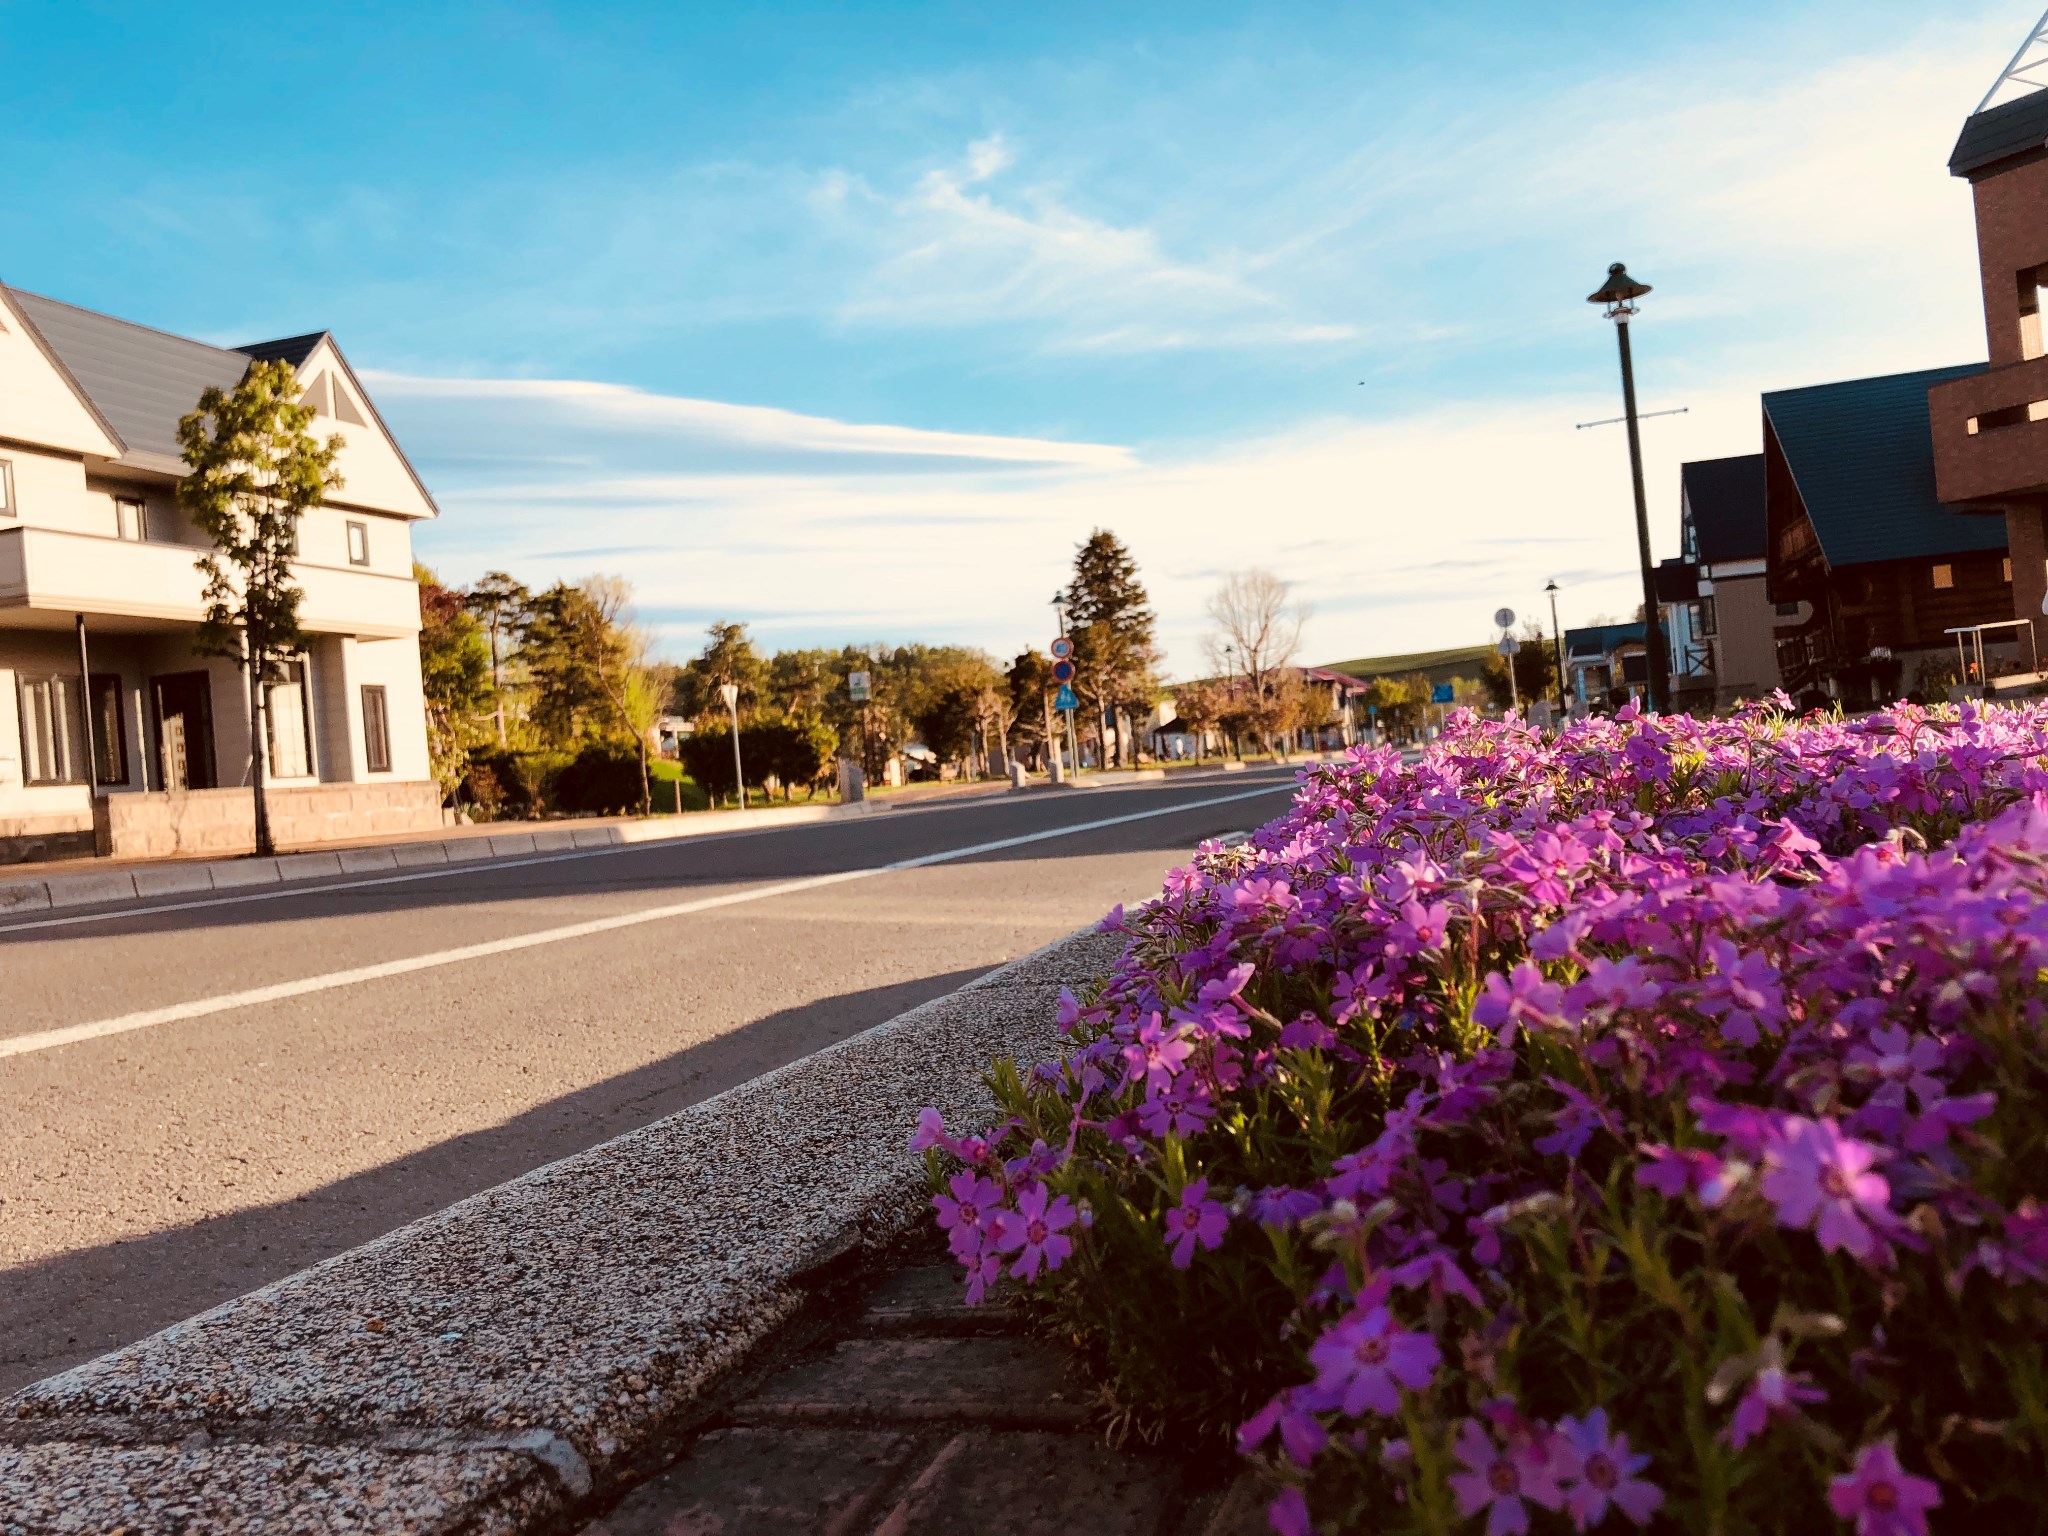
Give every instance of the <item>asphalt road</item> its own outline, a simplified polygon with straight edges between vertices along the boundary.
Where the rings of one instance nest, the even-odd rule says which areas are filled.
[[[0,1393],[118,1345],[550,1161],[659,1118],[901,1012],[1156,889],[1199,839],[1258,825],[1283,809],[1292,775],[1266,772],[1126,788],[1025,795],[889,812],[841,822],[306,889],[0,923]]]

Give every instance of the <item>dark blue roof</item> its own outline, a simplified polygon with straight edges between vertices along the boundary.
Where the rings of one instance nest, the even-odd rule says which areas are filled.
[[[1645,625],[1638,622],[1602,625],[1566,630],[1564,640],[1567,657],[1589,657],[1610,655],[1619,645],[1632,642],[1641,643],[1645,637]]]
[[[1971,364],[1766,393],[1761,400],[1830,567],[2003,548],[2007,538],[2003,518],[1955,512],[1939,502],[1936,492],[1927,392],[1935,384],[1985,371],[1985,364]]]

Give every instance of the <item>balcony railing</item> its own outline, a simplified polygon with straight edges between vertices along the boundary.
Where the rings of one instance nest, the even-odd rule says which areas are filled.
[[[68,617],[72,615],[196,625],[204,616],[203,579],[194,565],[202,550],[183,544],[122,540],[25,525],[0,531],[0,616],[11,610]],[[419,629],[418,588],[409,578],[315,565],[299,565],[292,572],[303,593],[301,624],[308,632],[394,638]]]

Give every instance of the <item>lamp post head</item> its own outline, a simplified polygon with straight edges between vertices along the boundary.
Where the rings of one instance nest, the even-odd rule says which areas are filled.
[[[1606,280],[1600,288],[1588,296],[1588,302],[1605,306],[1604,317],[1624,321],[1638,312],[1632,301],[1652,291],[1651,286],[1637,281],[1629,276],[1623,263],[1610,264]]]
[[[1552,579],[1547,582],[1546,586],[1543,590],[1547,593],[1554,594],[1561,590],[1553,578]]]
[[[719,695],[722,703],[730,710],[735,710],[739,692],[738,687],[730,682],[720,684]]]

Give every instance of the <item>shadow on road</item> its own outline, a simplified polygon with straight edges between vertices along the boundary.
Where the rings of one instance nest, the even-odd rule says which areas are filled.
[[[494,1128],[464,1135],[297,1197],[134,1240],[86,1249],[0,1272],[0,1395],[137,1338],[531,1170],[657,1120],[955,989],[985,971],[977,968],[843,994],[781,1011],[640,1068],[540,1105]]]

